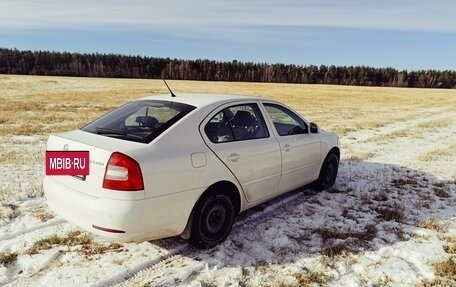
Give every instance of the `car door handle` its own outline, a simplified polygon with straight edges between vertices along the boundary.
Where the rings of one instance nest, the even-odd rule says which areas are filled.
[[[227,158],[227,160],[234,162],[238,161],[240,157],[240,155],[236,153],[234,153],[230,154]]]
[[[282,150],[286,152],[290,151],[291,147],[289,144],[285,144],[282,148]]]

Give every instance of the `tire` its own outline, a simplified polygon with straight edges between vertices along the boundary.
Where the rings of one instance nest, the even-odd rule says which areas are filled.
[[[192,228],[189,240],[191,244],[199,248],[209,249],[215,246],[226,239],[231,230],[235,215],[235,208],[232,200],[228,193],[224,192],[214,191],[205,196],[202,197],[196,206],[194,217],[193,216]]]
[[[319,177],[316,182],[315,180],[313,187],[315,187],[313,188],[319,191],[326,190],[333,186],[335,182],[337,176],[339,163],[339,159],[335,153],[332,153],[328,154],[324,161],[321,169]]]

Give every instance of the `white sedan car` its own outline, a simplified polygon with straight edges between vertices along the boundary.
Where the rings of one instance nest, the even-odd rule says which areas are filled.
[[[48,205],[60,216],[91,232],[116,240],[125,241],[140,241],[180,235],[195,246],[206,248],[214,246],[228,237],[236,214],[284,193],[311,183],[318,189],[326,189],[334,184],[337,174],[340,156],[339,139],[337,135],[322,130],[315,124],[307,121],[289,107],[276,101],[260,98],[230,95],[186,94],[175,97],[164,95],[142,98],[128,103],[106,114],[78,130],[50,136],[47,143],[47,151],[90,151],[90,174],[86,176],[45,176],[43,185]]]

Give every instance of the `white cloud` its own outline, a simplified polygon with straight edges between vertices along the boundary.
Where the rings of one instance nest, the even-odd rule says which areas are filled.
[[[269,25],[274,26],[307,26],[330,27],[361,28],[401,30],[456,32],[456,1],[450,0],[433,1],[425,0],[387,0],[383,1],[351,0],[344,1],[336,0],[237,0],[233,1],[211,0],[168,0],[164,1],[130,0],[29,0],[1,0],[0,5],[0,29],[63,28],[100,28],[104,29],[114,27],[137,28],[150,29],[181,28],[187,30],[216,27],[253,26]]]

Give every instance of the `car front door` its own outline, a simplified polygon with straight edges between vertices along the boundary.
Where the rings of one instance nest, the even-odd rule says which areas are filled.
[[[263,200],[276,194],[279,190],[279,184],[281,173],[281,157],[279,145],[276,139],[268,130],[257,103],[241,103],[223,106],[214,113],[207,122],[202,125],[203,128],[202,135],[208,146],[215,154],[229,169],[238,180],[243,189],[248,202],[254,202]]]
[[[318,134],[310,133],[308,125],[304,120],[291,110],[284,106],[274,103],[270,103],[264,102],[263,105],[275,129],[274,133],[279,143],[282,157],[282,173],[279,185],[280,192],[290,190],[304,185],[318,178],[321,159],[320,158],[321,142]]]

